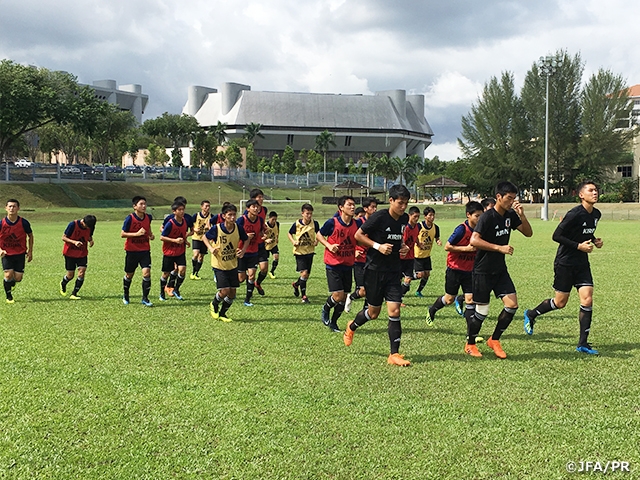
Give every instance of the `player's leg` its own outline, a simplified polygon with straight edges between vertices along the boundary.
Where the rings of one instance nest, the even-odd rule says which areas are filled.
[[[143,294],[142,303],[146,306],[152,306],[152,304],[149,300],[149,294],[151,290],[151,263],[150,252],[144,252],[148,255],[144,255],[141,262],[142,280],[142,296]]]
[[[392,365],[403,366],[409,366],[410,362],[404,358],[404,356],[399,354],[402,331],[400,317],[402,292],[401,281],[401,276],[392,273],[388,273],[384,275],[386,281],[384,282],[385,298],[387,302],[388,324],[388,335],[390,343],[390,353],[388,359],[388,363]]]
[[[270,278],[274,279],[276,278],[275,273],[276,270],[279,263],[279,253],[275,252],[274,254],[274,251],[279,247],[275,246],[271,251],[271,255],[273,256],[273,259],[271,263],[271,269],[269,274]]]
[[[245,300],[244,305],[247,306],[253,306],[251,299],[254,291],[255,285],[256,271],[255,258],[250,264],[246,272],[247,277],[246,292]]]
[[[578,291],[580,298],[580,310],[579,314],[580,336],[577,351],[590,354],[596,354],[599,352],[592,348],[588,341],[592,319],[592,306],[593,286],[584,285],[579,287]]]
[[[186,256],[187,255],[183,254],[178,257],[177,264],[177,276],[174,291],[174,297],[179,300],[182,300],[183,298],[180,292],[180,289],[185,279],[186,273]]]
[[[460,288],[460,282],[455,270],[447,269],[445,275],[445,295],[438,297],[428,310],[428,314],[426,320],[427,325],[432,325],[435,320],[436,312],[441,309],[453,303]]]
[[[65,274],[62,279],[60,283],[60,294],[65,297],[67,293],[66,289],[69,282],[73,279],[75,274],[76,264],[75,259],[67,256],[63,256],[65,261]]]
[[[69,298],[73,300],[77,300],[80,298],[78,294],[84,283],[85,276],[87,268],[87,256],[82,258],[78,259],[77,276],[72,292]]]
[[[348,323],[343,335],[343,339],[346,346],[351,345],[356,329],[362,326],[370,320],[378,318],[385,295],[384,286],[382,282],[382,274],[377,271],[368,271],[364,279],[364,284],[367,296],[366,299],[367,306],[358,312],[353,320]]]
[[[555,291],[554,298],[547,298],[534,308],[525,310],[523,315],[524,319],[524,331],[529,335],[533,334],[535,322],[539,316],[557,309],[561,309],[565,307],[568,301],[572,287],[575,283],[574,272],[572,268],[559,265],[554,265],[554,278],[553,287]]]
[[[12,289],[15,285],[15,272],[11,264],[11,259],[6,257],[2,258],[4,273],[4,287],[6,298],[7,303],[13,303],[14,301],[12,293]]]
[[[266,278],[268,274],[268,251],[264,250],[259,254],[258,263],[258,267],[259,271],[255,283],[255,287],[258,292],[261,296],[265,295],[264,289],[262,287],[262,283]]]
[[[467,324],[467,338],[464,350],[467,354],[476,357],[482,357],[476,346],[477,337],[481,329],[483,323],[489,313],[490,296],[493,289],[494,280],[493,275],[486,275],[473,273],[472,278],[472,299],[475,306],[474,310],[468,309],[465,310],[465,317]]]
[[[506,358],[506,354],[502,348],[500,341],[501,336],[511,323],[518,307],[517,296],[514,285],[508,273],[504,271],[499,277],[493,289],[497,297],[501,299],[504,306],[498,317],[496,326],[491,336],[487,341],[487,345],[493,350],[497,357],[502,359]]]

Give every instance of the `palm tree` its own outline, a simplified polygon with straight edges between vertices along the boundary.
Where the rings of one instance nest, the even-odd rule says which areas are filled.
[[[335,135],[327,130],[325,130],[319,134],[316,138],[315,142],[315,146],[316,150],[323,153],[324,161],[324,179],[326,183],[327,158],[327,154],[330,147],[331,146],[335,147],[336,145],[335,140],[334,142]]]
[[[249,143],[254,144],[258,137],[264,139],[265,137],[260,131],[263,125],[259,123],[251,123],[246,125],[245,128],[245,132],[243,136]]]
[[[227,140],[227,135],[226,130],[229,124],[218,121],[217,125],[213,127],[213,133],[214,137],[219,145],[223,145]]]

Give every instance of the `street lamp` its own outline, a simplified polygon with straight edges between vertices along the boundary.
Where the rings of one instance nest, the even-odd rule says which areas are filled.
[[[245,196],[245,185],[243,185],[242,188],[243,189],[242,192],[242,201],[244,204]]]
[[[549,120],[549,79],[562,65],[562,60],[552,56],[548,55],[545,57],[540,57],[538,64],[542,74],[546,76],[546,94],[545,133],[545,148],[544,171],[544,204],[541,219],[544,221],[548,221],[549,198],[549,174],[548,170]]]
[[[219,200],[218,204],[221,205],[222,205],[221,200],[221,187],[219,184],[218,188],[219,192]]]

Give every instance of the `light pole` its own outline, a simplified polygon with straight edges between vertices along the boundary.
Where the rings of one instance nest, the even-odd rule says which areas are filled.
[[[562,60],[548,55],[545,57],[540,57],[538,65],[542,73],[546,78],[545,125],[545,147],[544,170],[544,204],[541,219],[544,221],[548,221],[549,198],[549,183],[548,160],[549,136],[549,79],[562,65]]]
[[[218,204],[221,205],[222,205],[221,200],[221,187],[219,184],[218,188],[219,192],[219,200]]]

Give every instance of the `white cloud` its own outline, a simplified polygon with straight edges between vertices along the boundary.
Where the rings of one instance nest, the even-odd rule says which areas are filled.
[[[425,151],[425,157],[432,158],[437,155],[441,161],[450,161],[455,160],[463,155],[458,147],[457,142],[449,142],[447,143],[434,143],[429,146]]]
[[[476,100],[482,89],[482,84],[475,82],[458,72],[452,72],[448,71],[438,76],[425,93],[425,104],[431,108],[446,108],[453,105],[469,105]]]

